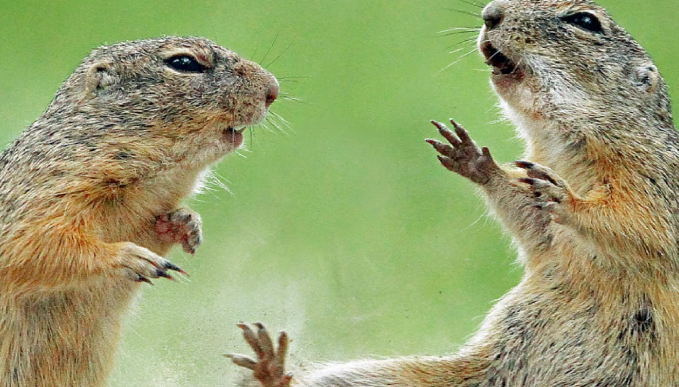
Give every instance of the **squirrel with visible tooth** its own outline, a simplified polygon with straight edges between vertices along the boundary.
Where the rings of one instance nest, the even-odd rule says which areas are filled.
[[[269,387],[297,386],[312,387],[390,386],[437,387],[534,387],[579,386],[620,387],[679,386],[679,140],[673,122],[667,88],[649,56],[602,8],[587,0],[495,0],[482,11],[484,22],[477,45],[493,69],[490,79],[504,110],[526,144],[525,160],[514,163],[517,168],[496,164],[487,148],[478,147],[463,128],[453,121],[454,132],[434,121],[447,143],[427,139],[440,154],[439,159],[446,168],[474,182],[484,194],[493,213],[514,238],[525,273],[523,280],[493,307],[478,332],[457,354],[438,357],[408,357],[385,360],[367,360],[333,365],[293,377],[283,369],[288,337],[283,334],[276,350],[265,328],[241,326],[258,359],[231,354],[235,363],[254,371],[253,383]]]
[[[196,188],[207,167],[242,145],[242,127],[260,122],[278,93],[278,83],[271,73],[204,38],[165,37],[120,43],[94,50],[64,83],[43,115],[0,155],[0,387],[103,387],[111,370],[120,334],[121,319],[141,284],[182,269],[162,257],[174,243],[181,243],[186,252],[193,253],[201,241],[201,221],[197,213],[182,207],[180,202]]]

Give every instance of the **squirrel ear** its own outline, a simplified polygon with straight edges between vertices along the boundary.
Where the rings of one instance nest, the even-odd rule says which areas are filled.
[[[85,76],[85,98],[93,98],[100,94],[100,92],[119,81],[119,77],[115,69],[111,63],[103,62],[99,62],[92,65],[88,70]]]
[[[651,63],[647,63],[636,67],[633,72],[633,81],[637,87],[647,93],[653,92],[656,88],[657,85],[660,78],[657,67]]]

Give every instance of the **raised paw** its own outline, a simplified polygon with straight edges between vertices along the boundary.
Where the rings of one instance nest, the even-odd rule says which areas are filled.
[[[438,158],[442,165],[449,170],[457,173],[465,177],[478,184],[486,184],[494,177],[501,173],[501,169],[494,161],[487,147],[479,148],[471,138],[466,130],[451,119],[450,122],[454,125],[455,132],[448,129],[442,122],[431,121],[438,128],[440,133],[451,145],[446,144],[434,139],[426,139],[440,154]]]
[[[139,282],[145,282],[152,284],[151,279],[161,278],[165,278],[173,280],[173,278],[167,271],[175,271],[183,274],[187,274],[182,269],[166,259],[145,248],[132,243],[124,243],[120,249],[118,256],[118,265],[122,270],[125,276],[134,281]]]
[[[568,217],[571,212],[573,203],[575,196],[565,181],[549,168],[531,162],[523,161],[516,161],[516,166],[526,171],[528,177],[518,179],[519,182],[527,185],[531,191],[535,205],[535,207],[549,212],[556,223],[566,223]]]
[[[255,323],[256,333],[250,326],[241,323],[237,326],[243,330],[243,335],[246,341],[255,352],[257,359],[255,360],[247,356],[235,354],[229,354],[224,356],[231,358],[235,364],[253,371],[253,376],[261,383],[263,387],[289,387],[292,379],[292,374],[285,372],[285,359],[287,352],[289,341],[287,334],[283,331],[279,336],[277,349],[275,348],[270,336],[265,327],[260,323]]]
[[[184,208],[180,208],[157,217],[155,225],[156,232],[161,241],[172,243],[181,243],[184,251],[193,255],[202,241],[202,222],[199,214],[189,209]]]

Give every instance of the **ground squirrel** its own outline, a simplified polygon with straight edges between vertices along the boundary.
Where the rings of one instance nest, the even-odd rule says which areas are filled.
[[[355,362],[334,365],[291,378],[283,369],[288,337],[281,336],[277,350],[261,324],[255,331],[242,324],[246,339],[258,355],[256,360],[232,354],[235,363],[253,370],[255,379],[267,387],[292,385],[307,386],[485,386],[679,386],[679,200],[679,140],[673,124],[667,88],[646,52],[600,7],[587,0],[496,0],[485,7],[478,46],[492,70],[491,81],[507,117],[515,124],[526,145],[525,160],[514,163],[517,168],[496,165],[487,148],[479,148],[460,125],[453,122],[454,132],[434,121],[450,145],[431,139],[427,141],[440,153],[441,164],[479,185],[495,215],[512,235],[526,272],[522,281],[493,307],[478,333],[455,355]]]
[[[119,336],[120,320],[141,283],[160,277],[172,278],[167,272],[182,270],[162,257],[174,243],[181,243],[185,251],[192,253],[201,241],[200,216],[180,205],[180,201],[198,185],[206,167],[242,145],[242,127],[261,121],[279,91],[276,79],[261,67],[206,39],[168,37],[115,44],[94,50],[61,87],[45,113],[0,155],[0,387],[94,387],[103,385],[110,371]]]

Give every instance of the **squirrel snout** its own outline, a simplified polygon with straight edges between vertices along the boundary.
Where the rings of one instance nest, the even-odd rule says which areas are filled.
[[[267,108],[277,99],[279,91],[279,86],[278,81],[274,78],[269,84],[267,89],[266,98],[266,106]]]
[[[484,8],[482,15],[485,24],[488,30],[494,29],[496,27],[501,23],[504,17],[505,8],[504,7],[504,3],[500,1],[493,1]]]

